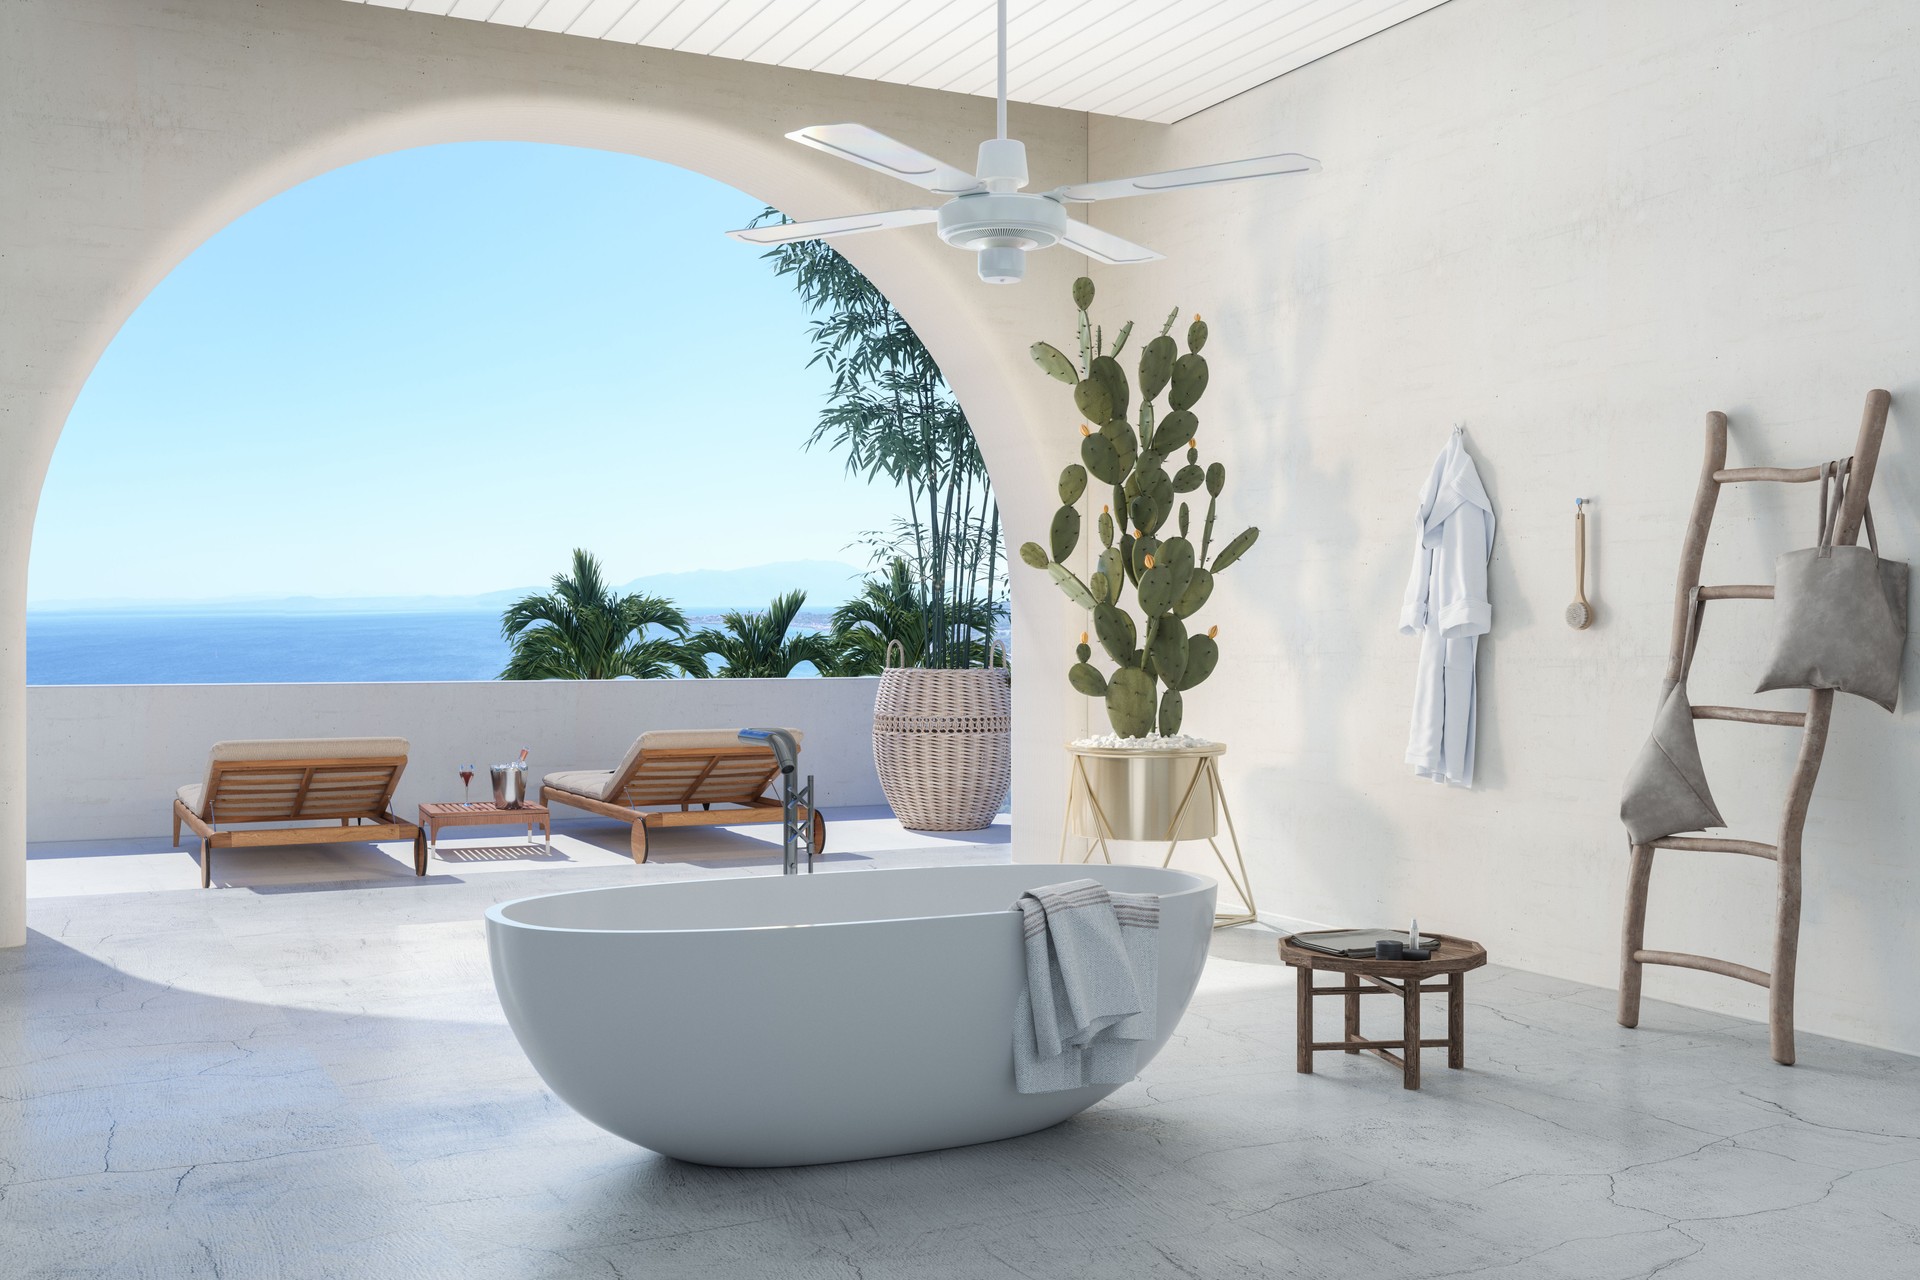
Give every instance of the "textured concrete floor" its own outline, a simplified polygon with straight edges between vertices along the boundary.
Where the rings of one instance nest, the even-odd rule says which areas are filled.
[[[857,1164],[777,1171],[726,1171],[676,1164],[599,1131],[547,1095],[504,1027],[487,972],[480,918],[485,904],[530,893],[655,877],[765,872],[765,860],[720,871],[695,863],[435,874],[361,884],[46,897],[32,903],[30,946],[0,955],[0,1276],[27,1277],[670,1277],[835,1278],[1372,1276],[1600,1279],[1920,1274],[1920,1060],[1806,1037],[1794,1069],[1770,1064],[1761,1027],[1654,1003],[1635,1033],[1614,1026],[1609,992],[1493,967],[1469,978],[1469,1070],[1449,1073],[1431,1051],[1426,1089],[1410,1095],[1379,1061],[1326,1054],[1312,1077],[1292,1071],[1291,973],[1268,962],[1272,939],[1246,929],[1224,935],[1181,1033],[1138,1082],[1057,1129],[1000,1144]],[[1005,859],[1005,848],[928,850],[839,866]],[[769,982],[832,982],[832,974],[768,975]]]

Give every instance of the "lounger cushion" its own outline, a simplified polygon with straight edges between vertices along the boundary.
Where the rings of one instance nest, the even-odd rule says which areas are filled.
[[[625,778],[643,753],[650,750],[701,750],[744,746],[737,729],[719,730],[658,730],[641,734],[611,771],[564,771],[547,775],[544,780],[545,785],[607,801],[615,799],[616,784]],[[797,743],[803,743],[804,735],[800,730],[788,728]]]
[[[595,799],[604,799],[608,788],[614,776],[611,771],[594,770],[590,771],[564,771],[547,774],[542,781],[544,786]]]
[[[179,788],[176,794],[198,817],[209,818],[200,801],[212,782],[212,765],[217,763],[266,762],[281,760],[314,759],[404,758],[409,754],[409,740],[399,737],[343,737],[240,740],[221,741],[214,744],[210,752],[208,772],[204,784]]]
[[[601,798],[610,800],[617,780],[624,779],[642,754],[650,750],[698,750],[744,746],[737,729],[723,730],[658,730],[641,734],[612,772]],[[798,744],[805,737],[800,730],[788,728]]]

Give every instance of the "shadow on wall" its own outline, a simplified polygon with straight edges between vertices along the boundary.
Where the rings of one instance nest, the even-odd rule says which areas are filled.
[[[1237,602],[1243,621],[1239,659],[1255,687],[1236,690],[1273,729],[1269,742],[1244,744],[1253,762],[1246,774],[1251,841],[1268,866],[1254,870],[1256,881],[1284,870],[1287,883],[1303,900],[1323,902],[1368,885],[1371,901],[1346,901],[1349,911],[1377,910],[1393,895],[1396,869],[1406,867],[1401,830],[1376,800],[1349,786],[1344,773],[1355,750],[1353,724],[1362,684],[1380,677],[1362,669],[1368,643],[1361,629],[1394,623],[1373,604],[1389,600],[1396,612],[1406,564],[1400,553],[1375,559],[1366,555],[1366,532],[1355,523],[1357,478],[1351,464],[1321,465],[1306,407],[1328,334],[1329,252],[1323,229],[1313,225],[1297,228],[1292,256],[1256,255],[1260,269],[1231,300],[1230,309],[1242,317],[1258,316],[1275,299],[1296,299],[1300,309],[1281,321],[1292,345],[1278,360],[1260,360],[1242,348],[1246,405],[1274,406],[1269,415],[1250,413],[1255,428],[1238,434],[1241,494],[1260,497],[1246,518],[1263,526],[1261,547],[1248,562]],[[1264,239],[1272,230],[1250,224],[1240,234]],[[1338,877],[1316,874],[1332,858],[1338,861]],[[1403,671],[1411,690],[1411,658]]]

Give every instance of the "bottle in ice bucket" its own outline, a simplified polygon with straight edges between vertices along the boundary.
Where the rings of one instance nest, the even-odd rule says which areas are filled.
[[[491,766],[490,771],[495,805],[504,809],[519,809],[525,804],[528,749],[523,748],[517,760],[509,764]]]

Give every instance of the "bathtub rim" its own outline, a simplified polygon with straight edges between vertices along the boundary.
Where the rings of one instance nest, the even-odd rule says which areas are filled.
[[[1012,906],[990,910],[876,917],[863,919],[763,925],[734,925],[709,928],[649,928],[615,929],[574,927],[536,924],[506,917],[505,912],[524,903],[551,898],[624,891],[673,885],[720,881],[785,879],[782,875],[752,874],[593,887],[529,895],[489,906],[484,915],[487,925],[546,933],[609,936],[672,936],[727,933],[771,932],[781,930],[816,929],[1001,917],[1016,909]],[[1175,892],[1157,895],[1164,899],[1179,899],[1218,888],[1218,881],[1202,873],[1148,864],[1110,864],[1180,876],[1191,882]],[[990,868],[946,867],[904,867],[825,872],[829,875],[885,874],[921,871],[966,872]],[[1013,864],[1008,866],[1047,866],[1059,864]]]

